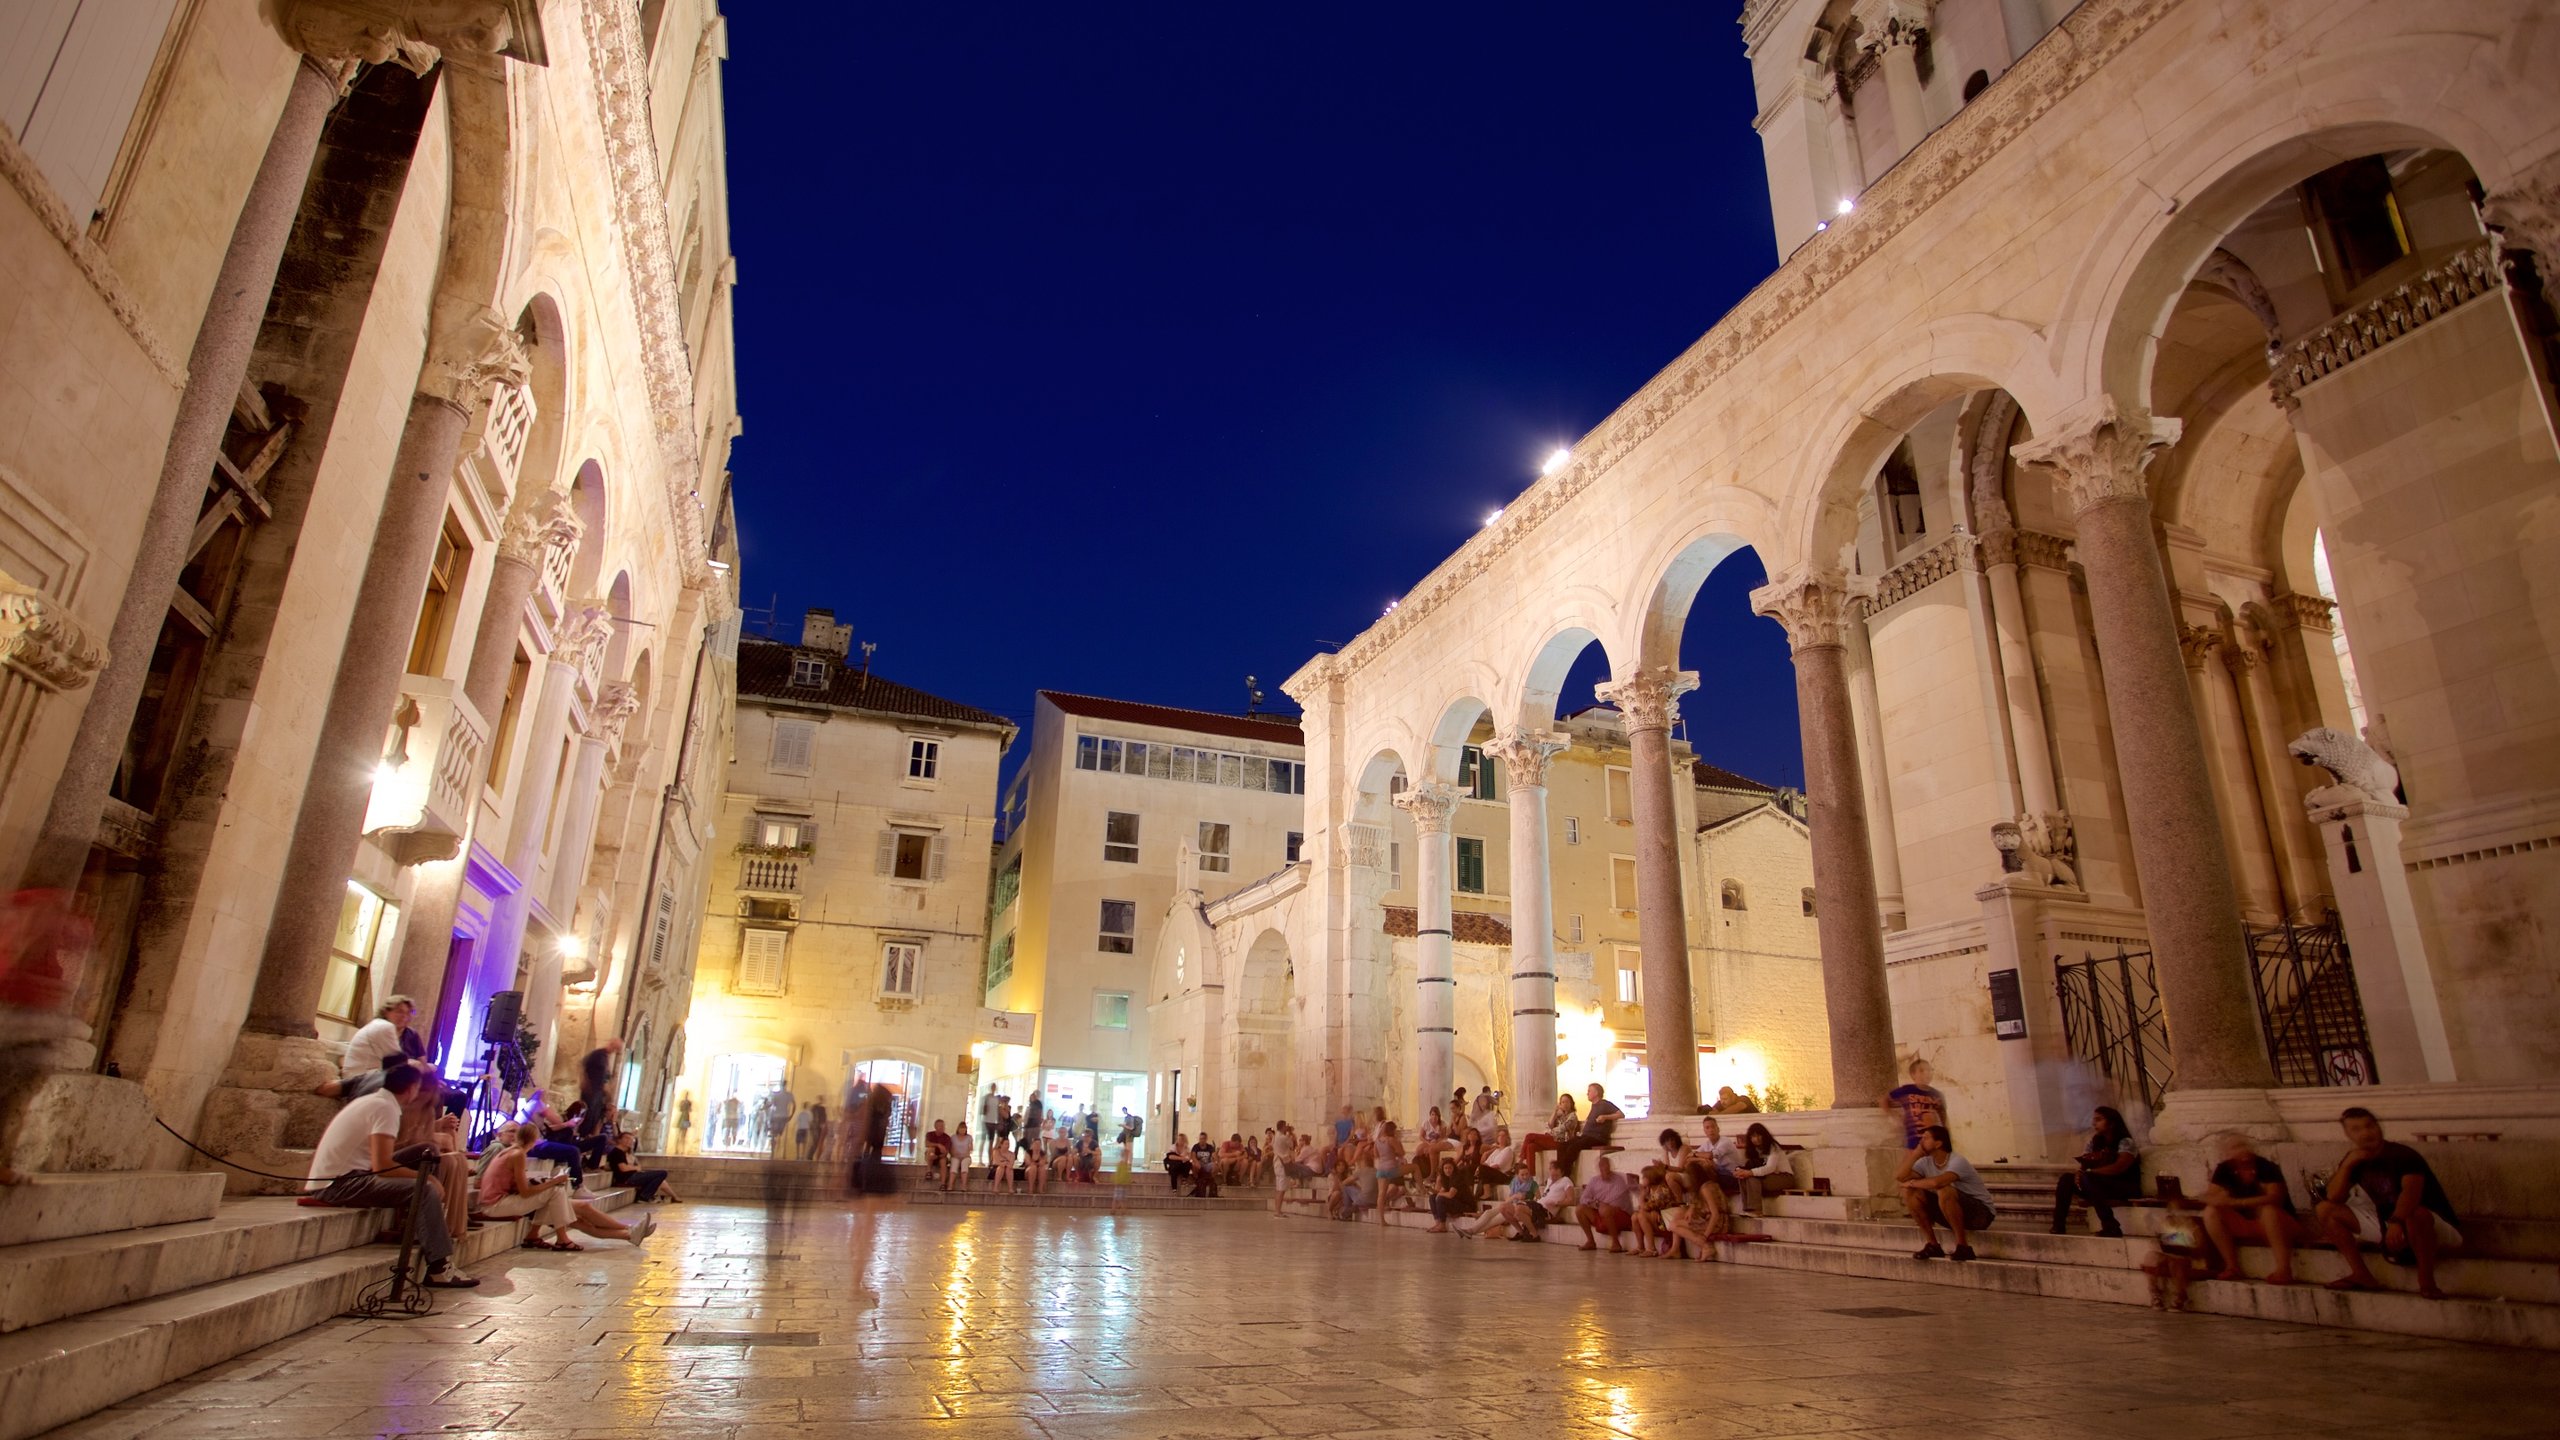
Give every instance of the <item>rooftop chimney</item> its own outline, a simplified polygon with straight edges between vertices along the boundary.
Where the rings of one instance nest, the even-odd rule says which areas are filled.
[[[805,613],[800,643],[802,647],[827,651],[840,659],[849,651],[853,629],[850,625],[837,623],[831,608],[810,608]]]

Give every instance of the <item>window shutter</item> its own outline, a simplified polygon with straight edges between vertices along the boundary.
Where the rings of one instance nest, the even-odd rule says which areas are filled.
[[[780,720],[775,723],[772,738],[770,767],[776,770],[801,771],[810,768],[813,727],[805,721]]]
[[[932,840],[930,854],[928,877],[928,882],[939,882],[944,878],[947,846],[947,837],[936,835]]]
[[[798,843],[804,846],[813,846],[818,835],[818,825],[815,821],[802,820],[798,825],[799,839]]]
[[[744,932],[737,982],[738,990],[750,993],[779,994],[783,988],[786,935],[784,931],[768,929],[749,929]]]
[[[879,833],[875,862],[876,874],[887,877],[893,873],[896,860],[897,834],[894,830],[884,829]]]

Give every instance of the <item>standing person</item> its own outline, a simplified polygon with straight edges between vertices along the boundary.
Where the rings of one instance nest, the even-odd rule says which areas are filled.
[[[1333,1125],[1335,1147],[1339,1149],[1349,1144],[1358,1124],[1353,1105],[1346,1103],[1341,1106]]]
[[[875,1084],[871,1089],[861,1146],[864,1165],[862,1189],[867,1194],[886,1194],[895,1188],[886,1159],[893,1117],[900,1100],[894,1089],[884,1084]]]
[[[1018,1134],[1018,1148],[1028,1162],[1026,1177],[1031,1194],[1045,1191],[1045,1155],[1043,1149],[1047,1124],[1047,1108],[1041,1094],[1036,1090],[1023,1108],[1022,1122]]]
[[[2412,1147],[2385,1140],[2379,1119],[2362,1106],[2341,1111],[2340,1122],[2350,1147],[2330,1178],[2315,1211],[2315,1227],[2338,1251],[2350,1273],[2328,1287],[2334,1290],[2374,1290],[2382,1288],[2364,1261],[2362,1245],[2375,1245],[2394,1263],[2414,1263],[2420,1296],[2430,1299],[2444,1298],[2434,1279],[2439,1252],[2463,1243],[2457,1215],[2429,1163]]]
[[[579,1145],[594,1157],[601,1157],[601,1146],[594,1143],[606,1125],[615,1118],[613,1069],[624,1048],[623,1040],[615,1038],[608,1040],[582,1057],[580,1064],[580,1098],[585,1104],[585,1114],[578,1132]]]
[[[991,1172],[996,1163],[997,1127],[1001,1108],[1000,1097],[994,1086],[989,1086],[982,1095],[979,1105],[979,1139],[986,1149]]]
[[[1930,1063],[1924,1058],[1915,1057],[1908,1064],[1908,1082],[1889,1091],[1880,1101],[1882,1108],[1897,1115],[1903,1124],[1906,1151],[1918,1150],[1920,1133],[1927,1125],[1948,1125],[1946,1104],[1943,1094],[1932,1085],[1933,1073]]]
[[[810,1106],[805,1104],[797,1107],[792,1126],[793,1136],[798,1158],[805,1161],[811,1157],[812,1124],[814,1119]]]
[[[2116,1206],[2131,1203],[2139,1189],[2139,1151],[2119,1110],[2102,1105],[2094,1111],[2092,1135],[2085,1150],[2076,1159],[2078,1171],[2058,1176],[2050,1230],[2055,1236],[2066,1233],[2070,1208],[2076,1198],[2086,1201],[2099,1223],[2099,1236],[2120,1239],[2123,1233],[2113,1211]]]
[[[1909,1213],[1924,1235],[1927,1244],[1914,1255],[1916,1259],[1947,1258],[1961,1262],[1977,1258],[1969,1242],[1970,1233],[1990,1229],[1998,1215],[1990,1192],[1970,1163],[1954,1152],[1947,1127],[1933,1124],[1922,1128],[1918,1147],[1907,1156],[1896,1177]],[[1934,1227],[1944,1222],[1955,1241],[1952,1251],[1942,1250]]]
[[[734,1148],[742,1118],[742,1107],[739,1099],[733,1092],[722,1099],[716,1111],[714,1148],[723,1149]]]
[[[811,1102],[811,1144],[815,1157],[821,1160],[832,1159],[828,1146],[830,1135],[830,1118],[821,1098]]]

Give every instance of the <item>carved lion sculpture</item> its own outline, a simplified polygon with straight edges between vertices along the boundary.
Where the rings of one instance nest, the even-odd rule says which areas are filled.
[[[2322,727],[2309,730],[2289,745],[2287,751],[2304,764],[2326,769],[2334,783],[2316,788],[2306,798],[2306,805],[2314,812],[2356,800],[2396,805],[2399,780],[2397,768],[2361,739],[2334,728]]]

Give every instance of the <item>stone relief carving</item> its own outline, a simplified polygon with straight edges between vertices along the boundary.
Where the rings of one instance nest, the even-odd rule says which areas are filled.
[[[1950,536],[1916,557],[1890,570],[1878,579],[1873,597],[1867,608],[1869,614],[1881,613],[1965,568],[1965,562],[1973,558],[1974,542],[1972,537],[1958,534]],[[2004,532],[2011,537],[2014,552],[2014,531]]]
[[[1842,623],[1847,617],[1844,584],[1837,575],[1791,576],[1757,589],[1751,597],[1755,612],[1777,620],[1786,631],[1794,652],[1843,645]]]
[[[2396,767],[2370,744],[2329,726],[2311,729],[2288,745],[2288,752],[2301,762],[2327,771],[2333,783],[2313,789],[2305,798],[2306,809],[2315,821],[2341,805],[2356,802],[2398,806],[2399,774]]]
[[[2282,355],[2283,347],[2280,324],[2270,293],[2248,265],[2228,250],[2217,247],[2202,265],[2194,278],[2196,282],[2224,290],[2256,318],[2267,335],[2267,355],[2272,364]]]
[[[60,602],[0,572],[0,663],[45,691],[57,693],[86,687],[107,656],[103,642],[88,633]]]
[[[1506,783],[1511,790],[1544,787],[1551,758],[1569,747],[1570,738],[1564,735],[1535,732],[1523,727],[1515,726],[1503,732],[1484,747],[1484,753],[1504,762]]]
[[[2335,603],[2320,596],[2287,592],[2271,596],[2268,603],[2270,611],[2280,623],[2289,623],[2299,628],[2327,634],[2334,630]]]
[[[601,600],[588,600],[574,607],[556,632],[550,656],[554,661],[583,670],[591,657],[608,643],[612,634],[613,620],[609,610]]]
[[[603,686],[589,715],[588,735],[610,748],[618,744],[626,724],[639,708],[640,698],[635,687],[628,682],[614,681]]]
[[[551,550],[573,548],[583,534],[583,523],[575,516],[565,491],[543,490],[535,492],[510,512],[500,538],[499,552],[502,556],[538,566],[544,565]]]
[[[1679,697],[1696,689],[1700,681],[1697,672],[1658,667],[1640,671],[1627,679],[1595,685],[1595,698],[1620,710],[1625,728],[1630,734],[1644,730],[1667,730],[1677,717]]]
[[[678,308],[675,266],[649,103],[648,65],[637,27],[637,8],[627,0],[583,0],[580,9],[596,79],[598,108],[625,266],[630,276],[671,519],[688,588],[715,588],[703,535],[693,423],[693,375]]]
[[[2076,514],[2084,514],[2102,504],[2149,499],[2145,469],[2158,452],[2176,442],[2183,426],[2175,419],[2122,412],[2111,398],[2081,425],[2014,447],[2011,454],[2022,465],[2048,471]]]
[[[2482,220],[2496,241],[2502,271],[2512,276],[2522,267],[2515,262],[2526,256],[2532,257],[2545,302],[2560,311],[2560,163],[2545,162],[2538,173],[2509,188],[2487,195],[2481,208]]]
[[[1457,803],[1455,787],[1435,782],[1410,785],[1392,798],[1392,804],[1408,813],[1418,833],[1439,833],[1446,830]]]
[[[2058,27],[2068,41],[2032,47],[1991,89],[1939,127],[1861,195],[1857,209],[1808,241],[1772,276],[1577,445],[1570,463],[1534,484],[1505,510],[1502,520],[1473,539],[1407,593],[1400,604],[1338,654],[1346,670],[1361,669],[1454,596],[1548,518],[1661,429],[1670,419],[2014,140],[2169,12],[2179,0],[2084,0]]]
[[[521,335],[495,310],[482,308],[438,338],[426,369],[431,378],[421,388],[467,414],[475,410],[492,384],[524,385],[530,376],[531,360]]]
[[[434,67],[446,51],[495,56],[516,42],[513,8],[503,0],[261,0],[261,14],[290,47],[321,60],[373,64],[396,63],[421,76]]]
[[[2008,442],[2019,412],[2015,399],[2004,391],[1995,391],[1986,403],[1975,431],[1968,475],[1975,531],[1985,538],[2014,526],[2013,514],[2005,499],[2005,463],[2008,457]]]
[[[1345,864],[1384,871],[1387,867],[1389,858],[1385,827],[1355,822],[1347,822],[1340,827],[1341,850]]]
[[[1993,824],[1991,833],[1995,849],[1999,852],[2004,873],[2021,874],[2042,887],[2080,889],[2076,868],[2076,841],[2068,815],[2031,813]]]
[[[2178,638],[2183,661],[2189,670],[2200,670],[2224,643],[2226,638],[2220,630],[2208,626],[2180,625]]]
[[[2270,384],[2273,397],[2281,407],[2295,408],[2299,390],[2480,297],[2502,292],[2503,280],[2489,241],[2485,238],[2396,289],[2339,316],[2285,347],[2277,358]]]

